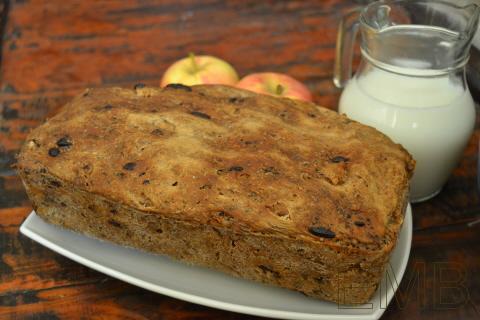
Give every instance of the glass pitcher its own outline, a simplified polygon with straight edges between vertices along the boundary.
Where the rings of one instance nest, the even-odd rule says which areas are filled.
[[[413,156],[417,163],[411,186],[410,201],[415,202],[426,200],[438,194],[456,165],[473,131],[475,122],[475,110],[474,103],[466,83],[465,66],[468,60],[470,46],[478,24],[479,7],[475,4],[458,1],[454,3],[425,0],[377,1],[360,10],[347,15],[341,23],[338,36],[334,80],[336,86],[345,88],[339,101],[339,112],[353,119],[376,128],[387,135],[394,141],[403,145]],[[355,36],[360,30],[362,59],[355,76],[351,79],[351,68]]]

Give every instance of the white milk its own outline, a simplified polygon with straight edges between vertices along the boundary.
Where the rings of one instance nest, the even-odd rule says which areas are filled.
[[[375,68],[363,73],[360,78],[354,77],[347,85],[340,99],[339,112],[344,113],[350,118],[374,127],[387,135],[394,141],[403,145],[413,156],[417,163],[411,186],[411,199],[416,202],[433,196],[438,193],[458,161],[474,129],[475,117],[474,103],[468,90],[462,87],[461,83],[452,83],[448,75],[437,77],[413,77],[392,73]],[[404,69],[402,73],[408,74],[409,70]]]

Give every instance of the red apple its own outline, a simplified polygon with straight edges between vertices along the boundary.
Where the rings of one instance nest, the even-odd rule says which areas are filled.
[[[313,99],[312,94],[306,86],[297,80],[285,74],[269,72],[263,73],[254,73],[246,76],[239,81],[236,86],[248,90],[259,93],[296,99],[308,101],[312,101]]]
[[[171,65],[164,74],[160,84],[162,87],[172,83],[177,83],[186,85],[207,84],[218,84],[235,85],[238,81],[238,76],[234,68],[228,63],[220,59],[213,56],[204,55],[196,56],[191,54],[187,57],[179,60]]]

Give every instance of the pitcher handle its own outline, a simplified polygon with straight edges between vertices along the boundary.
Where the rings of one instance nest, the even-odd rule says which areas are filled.
[[[361,8],[359,8],[350,12],[344,16],[340,22],[337,36],[334,71],[334,76],[333,81],[336,87],[343,88],[347,82],[352,78],[352,67],[354,48],[355,40],[358,32],[359,24],[359,19]]]

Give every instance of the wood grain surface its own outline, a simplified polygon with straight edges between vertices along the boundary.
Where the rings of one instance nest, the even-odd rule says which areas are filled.
[[[3,0],[0,4],[1,59],[0,82],[0,319],[254,319],[254,317],[203,307],[149,292],[103,275],[62,257],[19,234],[19,226],[32,209],[20,181],[11,167],[15,160],[15,155],[29,131],[49,117],[63,104],[86,87],[111,86],[115,85],[129,87],[139,82],[157,86],[166,66],[190,52],[215,55],[232,63],[241,75],[259,71],[272,71],[288,73],[308,85],[319,104],[335,110],[340,92],[331,84],[337,24],[342,14],[354,7],[356,2],[343,0],[269,1],[248,0],[226,1],[207,0],[121,1],[67,1]],[[439,196],[432,200],[413,206],[414,234],[409,265],[401,285],[401,292],[386,310],[383,319],[480,319],[480,224],[469,228],[468,223],[480,218],[480,204],[477,185],[477,156],[480,131],[477,118],[477,128],[458,167]]]

